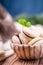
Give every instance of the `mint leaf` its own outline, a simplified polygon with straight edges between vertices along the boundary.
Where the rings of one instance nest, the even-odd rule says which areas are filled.
[[[31,25],[30,21],[29,23],[28,21],[26,24],[26,27],[30,27]]]
[[[23,25],[25,26],[26,24],[26,20],[24,19],[19,19],[18,22]]]
[[[18,22],[18,23],[27,27],[30,27],[31,25],[31,23],[29,22],[26,21],[28,20],[21,18],[23,19],[19,19]]]

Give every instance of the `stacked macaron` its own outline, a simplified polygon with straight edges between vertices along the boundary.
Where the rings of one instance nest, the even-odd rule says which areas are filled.
[[[40,35],[39,29],[38,31],[37,28],[34,26],[32,26],[28,28],[27,27],[23,27],[22,31],[19,35],[18,33],[18,36],[15,36],[15,34],[12,38],[12,42],[11,46],[17,54],[19,58],[26,59],[37,59],[43,57],[43,50],[42,52],[43,48],[43,39]]]

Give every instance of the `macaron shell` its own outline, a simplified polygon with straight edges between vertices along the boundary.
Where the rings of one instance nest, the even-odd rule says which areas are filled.
[[[28,42],[30,42],[32,38],[31,38],[27,36],[23,33],[20,33],[19,36],[20,39],[23,44],[28,44]]]
[[[33,39],[27,44],[31,45],[35,45],[37,41],[38,42],[40,40],[42,40],[43,38],[39,37],[37,37]]]
[[[20,42],[19,38],[15,35],[13,36],[11,41],[15,44],[20,44]]]
[[[33,46],[39,45],[37,46],[42,45],[43,45],[43,39],[41,39],[37,41]]]
[[[41,36],[40,35],[40,34],[36,28],[35,29],[24,27],[23,28],[23,32],[27,35],[34,38],[35,37]]]

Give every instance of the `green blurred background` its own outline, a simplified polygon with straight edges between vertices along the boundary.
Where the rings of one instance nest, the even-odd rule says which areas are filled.
[[[22,14],[15,17],[13,18],[17,21],[19,20],[17,19],[23,18],[32,23],[33,24],[39,24],[43,25],[43,12],[42,14],[38,14],[33,16],[30,16],[26,14]]]

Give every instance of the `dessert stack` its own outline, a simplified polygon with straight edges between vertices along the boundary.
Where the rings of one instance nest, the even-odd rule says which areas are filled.
[[[33,25],[30,27],[29,28],[24,26],[22,29],[22,31],[17,35],[15,35],[13,36],[11,42],[12,40],[11,46],[16,53],[20,59],[38,59],[43,57],[43,37],[41,35],[40,28],[39,28],[36,26]]]

